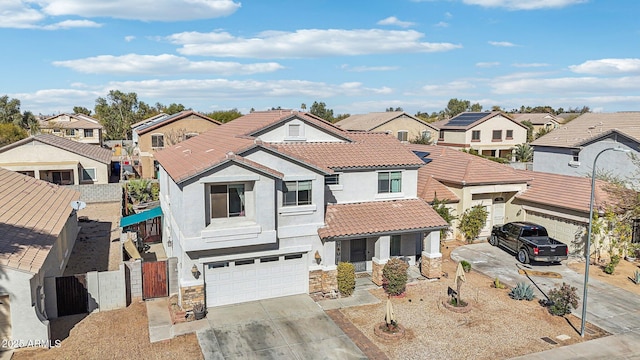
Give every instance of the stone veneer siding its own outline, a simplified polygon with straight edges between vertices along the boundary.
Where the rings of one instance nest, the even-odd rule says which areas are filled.
[[[372,280],[376,285],[381,286],[383,285],[383,269],[385,265],[385,263],[378,263],[374,260],[373,262],[372,260]]]
[[[325,293],[329,293],[333,291],[337,291],[338,287],[337,282],[337,270],[330,270],[326,271],[320,270],[314,270],[309,272],[309,293],[315,293],[320,292]]]
[[[195,285],[197,286],[183,287],[180,288],[182,301],[182,308],[187,311],[193,309],[194,304],[201,302],[204,303],[205,301],[205,285]]]
[[[421,274],[426,277],[430,279],[440,278],[442,274],[442,257],[429,258],[423,253],[421,264]]]

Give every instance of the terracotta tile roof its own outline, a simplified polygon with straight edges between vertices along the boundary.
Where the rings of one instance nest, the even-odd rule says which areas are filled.
[[[155,116],[147,121],[140,122],[132,125],[132,128],[140,135],[156,129],[171,123],[191,116],[195,116],[205,120],[209,121],[214,124],[221,125],[221,123],[215,120],[204,115],[191,110],[187,110],[171,115],[160,116]]]
[[[29,137],[0,148],[0,152],[2,152],[31,142],[36,141],[52,146],[95,160],[105,164],[111,164],[112,156],[112,151],[98,146],[75,141],[51,134],[41,134]]]
[[[592,140],[605,136],[614,131],[625,135],[640,142],[640,112],[619,112],[615,113],[586,113],[563,125],[551,132],[530,143],[534,146],[571,147],[578,147]]]
[[[437,180],[444,183],[467,185],[498,184],[509,184],[524,183],[530,180],[531,176],[517,171],[508,165],[502,164],[444,146],[440,146],[411,144],[404,145],[414,151],[421,151],[430,153],[428,157],[431,161],[419,170],[419,173],[424,172],[425,176],[432,176]]]
[[[79,192],[14,172],[0,168],[0,265],[36,273],[40,269],[72,212],[71,201],[78,200],[80,196]]]
[[[82,114],[59,114],[40,121],[40,127],[49,129],[53,128],[86,129],[103,129],[103,127],[98,120],[90,116]],[[67,116],[70,117],[71,121],[57,121],[56,119],[63,116]]]
[[[405,116],[425,125],[437,131],[437,128],[431,124],[425,122],[418,118],[403,111],[394,111],[390,112],[374,112],[366,114],[358,114],[352,115],[334,124],[338,127],[346,130],[365,131],[371,131],[380,126],[397,118]]]
[[[264,173],[268,174],[280,179],[284,178],[284,174],[278,171],[268,167],[261,164],[245,158],[234,154],[231,154],[226,157],[230,161],[245,165],[252,168]]]
[[[344,204],[331,204],[327,206],[325,218],[325,226],[318,230],[319,236],[324,239],[347,237],[359,237],[390,234],[413,231],[436,230],[449,225],[435,212],[431,206],[421,199],[409,199],[405,200],[368,202]]]
[[[563,175],[534,171],[516,170],[517,172],[522,173],[531,178],[528,189],[523,193],[516,195],[516,198],[526,201],[588,213],[591,193],[591,179],[586,177],[582,177]],[[610,184],[604,181],[596,180],[595,194],[594,199],[594,209],[597,208],[604,210],[607,204],[615,205],[615,200],[606,189]]]
[[[459,202],[460,198],[446,186],[437,180],[426,171],[418,171],[418,196],[429,203],[432,203],[436,198],[441,201],[445,201],[449,203]],[[423,167],[422,169],[427,167]]]
[[[324,120],[312,114],[304,112],[299,112],[291,110],[275,110],[271,111],[256,111],[224,124],[224,126],[234,129],[235,134],[255,137],[259,137],[260,134],[276,126],[293,118],[298,118],[313,126],[320,128],[336,136],[345,140],[349,140],[349,136],[347,132]]]
[[[512,114],[511,116],[517,121],[521,123],[524,121],[529,121],[533,125],[544,125],[550,121],[554,121],[560,123],[562,119],[561,119],[556,116],[552,114],[546,113],[524,113],[522,114]]]

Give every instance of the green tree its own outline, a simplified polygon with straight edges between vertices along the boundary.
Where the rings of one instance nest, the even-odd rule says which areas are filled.
[[[27,129],[31,135],[34,135],[38,133],[40,129],[40,124],[38,120],[33,113],[29,111],[25,111],[22,116],[22,121],[21,126],[23,129]]]
[[[235,108],[234,108],[230,110],[222,110],[203,114],[208,117],[218,121],[222,123],[226,123],[242,116],[244,115]]]
[[[537,139],[546,134],[552,131],[552,129],[550,128],[541,128],[534,136],[535,139]]]
[[[85,107],[78,106],[74,106],[73,109],[74,114],[83,114],[89,116],[91,116],[92,111],[88,109]]]
[[[310,109],[310,113],[330,122],[334,122],[335,120],[334,116],[333,111],[332,109],[327,109],[326,105],[324,102],[320,102],[314,101]]]
[[[105,98],[99,97],[96,101],[95,112],[98,119],[104,128],[105,138],[110,140],[117,139],[131,139],[131,125],[140,121],[148,117],[153,114],[153,109],[143,102],[139,101],[136,92],[124,93],[118,90],[110,90],[109,95]]]
[[[482,106],[478,103],[473,104],[468,100],[460,100],[456,98],[453,98],[449,100],[447,107],[444,111],[445,115],[450,118],[454,117],[459,114],[465,112],[469,111],[476,112],[482,112]]]
[[[449,226],[448,228],[440,230],[441,240],[444,240],[451,231],[451,227],[452,223],[456,218],[452,213],[451,208],[447,207],[447,199],[440,200],[436,197],[434,192],[434,199],[432,203],[432,207]]]
[[[338,114],[334,119],[334,123],[342,120],[347,118],[351,116],[349,113],[344,113],[346,114]]]
[[[467,241],[470,242],[477,238],[483,228],[485,227],[488,214],[484,206],[480,205],[476,205],[472,207],[465,210],[461,217],[459,223],[458,228],[462,233]]]
[[[172,103],[168,106],[158,103],[156,103],[155,108],[155,110],[159,113],[164,113],[170,115],[172,115],[183,111],[186,110],[185,106],[181,104]]]
[[[20,112],[20,100],[12,98],[10,99],[7,95],[3,95],[5,96],[0,97],[0,123],[11,123],[20,126],[22,123],[22,115]]]
[[[433,139],[430,132],[429,131],[425,131],[418,135],[414,138],[409,140],[410,143],[416,144],[429,145],[433,144]]]
[[[0,123],[0,147],[8,145],[14,142],[28,137],[27,131],[19,126],[12,123]]]
[[[527,127],[527,142],[531,142],[534,140],[533,135],[534,131],[534,127],[530,120],[525,120],[521,122],[521,124]]]
[[[394,107],[390,107],[385,110],[386,112],[403,111],[403,109],[404,108],[400,107],[392,108]]]
[[[533,157],[533,150],[531,146],[527,143],[522,143],[524,144],[519,144],[515,146],[515,157],[517,161],[522,162],[528,162],[532,161]]]

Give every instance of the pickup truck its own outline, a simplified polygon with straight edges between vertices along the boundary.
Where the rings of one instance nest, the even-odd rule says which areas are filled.
[[[543,262],[559,262],[568,258],[568,246],[563,243],[548,236],[548,232],[543,226],[528,222],[513,222],[502,225],[497,225],[493,227],[492,232],[489,239],[489,243],[494,246],[501,246],[516,253],[518,261],[522,263],[528,264],[531,260]]]

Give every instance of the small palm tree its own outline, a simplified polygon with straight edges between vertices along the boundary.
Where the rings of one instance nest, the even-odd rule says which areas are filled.
[[[524,144],[519,144],[515,146],[515,157],[517,161],[522,162],[528,162],[532,160],[533,156],[533,150],[531,146],[527,143],[522,143]]]

